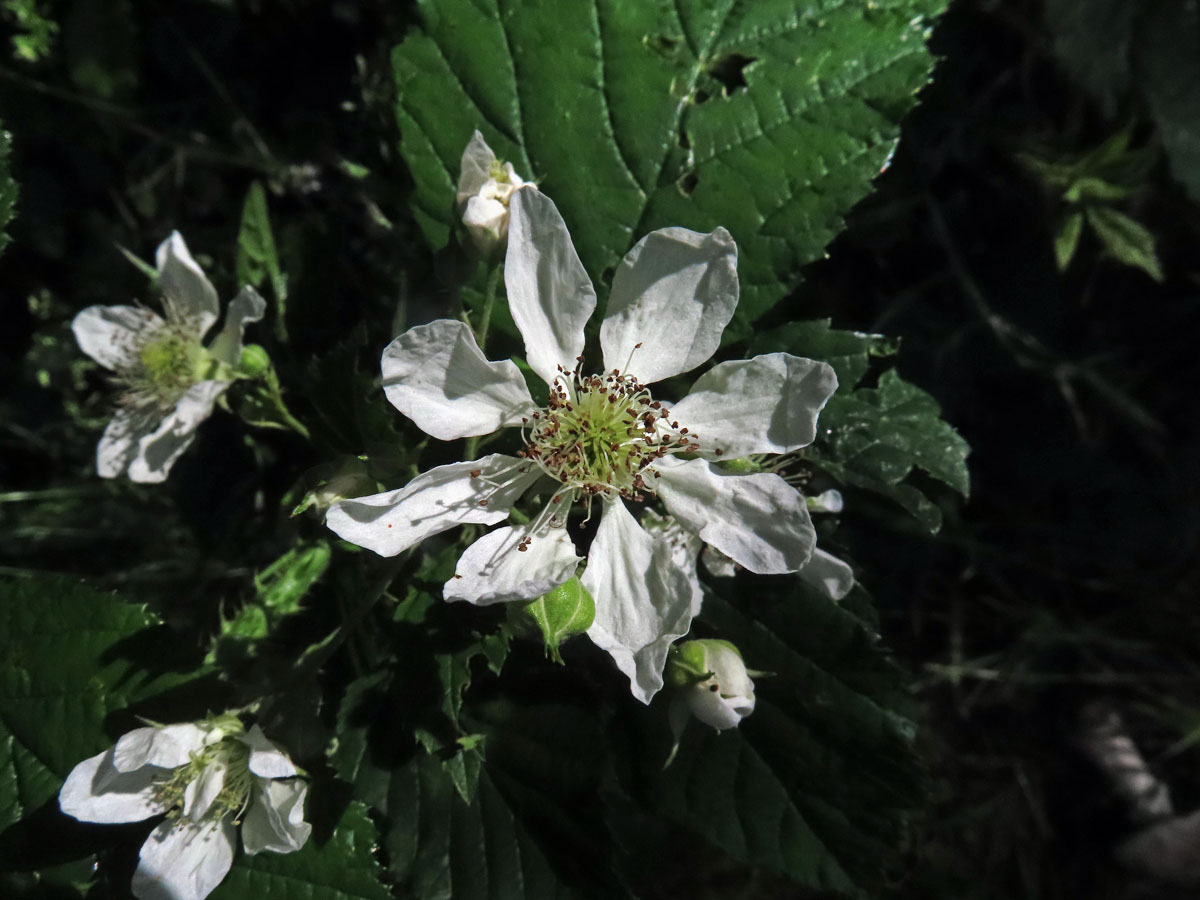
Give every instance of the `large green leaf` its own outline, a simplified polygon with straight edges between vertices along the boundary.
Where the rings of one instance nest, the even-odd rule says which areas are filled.
[[[403,153],[416,181],[414,211],[433,246],[445,246],[456,218],[454,202],[461,152],[477,127],[500,157],[511,160],[521,176],[535,178],[562,211],[588,272],[598,280],[640,236],[655,228],[676,224],[704,231],[725,225],[739,244],[742,298],[734,334],[783,297],[798,281],[798,267],[820,257],[847,212],[866,193],[894,146],[900,121],[929,75],[933,61],[924,44],[931,18],[943,10],[943,0],[882,0],[872,3],[709,0],[605,0],[566,4],[521,0],[427,0],[421,5],[424,30],[413,33],[393,52]]]
[[[290,900],[301,897],[305,900],[392,900],[392,892],[380,882],[382,868],[375,857],[376,830],[363,804],[351,802],[327,841],[313,836],[300,851],[290,854],[262,853],[254,856],[240,855],[226,878],[211,896],[212,900],[243,900],[252,896],[264,900]]]
[[[904,507],[931,531],[939,530],[942,519],[941,510],[919,488],[907,480],[916,467],[965,496],[969,493],[969,474],[966,462],[969,446],[953,427],[940,418],[939,404],[925,391],[903,380],[893,369],[882,374],[877,388],[835,394],[821,414],[818,440],[802,452],[807,460],[842,483],[880,493]]]
[[[911,703],[900,687],[900,676],[880,647],[873,632],[847,609],[802,586],[789,596],[743,591],[736,606],[712,594],[705,598],[704,619],[739,647],[748,665],[775,674],[757,679],[757,706],[736,730],[718,733],[694,722],[684,734],[682,746],[673,764],[654,780],[653,797],[662,813],[699,833],[734,858],[816,890],[866,897],[903,845],[910,815],[922,805],[924,787],[913,747],[915,727],[906,714]]]
[[[576,896],[618,896],[603,858],[607,842],[595,793],[603,745],[599,725],[579,708],[558,703],[516,704],[502,699],[474,705],[470,711],[456,700],[450,701],[486,748],[486,759],[473,748],[463,757],[470,759],[472,790],[466,794],[453,755],[413,744],[402,721],[405,690],[392,688],[386,675],[378,674],[351,684],[339,713],[339,737],[330,759],[339,775],[352,784],[354,796],[372,806],[382,822],[382,841],[392,875],[407,895],[423,900],[538,900]]]
[[[103,729],[107,716],[179,683],[180,676],[151,674],[122,650],[136,634],[156,636],[147,630],[158,622],[145,608],[66,579],[38,578],[0,582],[0,830],[52,798],[73,766],[113,742]]]

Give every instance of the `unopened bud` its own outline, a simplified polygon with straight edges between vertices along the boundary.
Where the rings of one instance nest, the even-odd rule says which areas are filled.
[[[464,225],[480,253],[486,256],[504,245],[507,240],[509,217],[509,203],[513,192],[528,183],[515,172],[511,163],[500,163],[480,133],[476,131],[463,153],[457,195],[458,206],[462,213]]]
[[[829,489],[815,496],[806,498],[807,507],[811,512],[838,513],[842,512],[844,504],[842,495],[835,489]]]
[[[358,457],[345,457],[331,463],[321,465],[310,471],[303,481],[310,485],[314,485],[292,511],[291,516],[297,516],[312,507],[321,512],[339,500],[364,496],[377,491],[377,483],[370,475],[366,461]]]
[[[543,638],[547,655],[556,662],[563,664],[559,646],[569,638],[587,631],[595,619],[595,601],[577,577],[570,580],[542,596],[517,609],[518,627],[520,619],[532,620],[539,628]]]
[[[737,726],[741,719],[753,712],[755,703],[754,686],[737,647],[728,641],[712,639],[683,642],[672,648],[665,673],[665,681],[680,688],[691,714],[701,721],[719,730]]]
[[[248,344],[243,346],[238,369],[239,374],[249,378],[257,378],[264,374],[271,366],[271,360],[265,349],[261,346],[256,344]]]

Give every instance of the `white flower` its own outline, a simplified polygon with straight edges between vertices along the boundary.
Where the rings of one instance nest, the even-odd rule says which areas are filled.
[[[165,318],[142,306],[95,306],[84,309],[74,319],[71,327],[82,350],[113,373],[121,391],[119,405],[97,448],[97,466],[100,476],[110,478],[125,473],[135,482],[163,482],[179,457],[191,443],[197,426],[210,415],[217,397],[232,383],[242,349],[242,332],[246,323],[261,320],[266,304],[252,288],[246,286],[230,304],[222,329],[206,347],[201,340],[218,319],[219,304],[216,291],[191,256],[181,236],[176,231],[157,248],[158,285],[162,289]]]
[[[548,499],[530,523],[493,529],[465,550],[443,596],[480,605],[538,597],[574,576],[581,561],[564,525],[574,500],[600,500],[603,512],[581,581],[595,600],[597,618],[588,633],[630,678],[634,695],[645,703],[662,685],[663,637],[685,633],[698,604],[692,551],[690,574],[675,543],[642,527],[626,505],[658,498],[684,534],[708,543],[756,574],[795,572],[809,562],[815,539],[804,498],[777,473],[735,474],[721,467],[720,459],[792,451],[814,440],[816,416],[836,387],[835,371],[825,364],[779,352],[717,365],[700,377],[689,394],[673,406],[652,396],[647,386],[695,368],[712,356],[737,304],[736,247],[724,228],[707,235],[673,227],[650,233],[631,250],[617,270],[600,336],[605,374],[580,374],[585,325],[597,303],[595,294],[555,205],[542,193],[522,188],[511,197],[511,225],[504,274],[511,313],[524,338],[527,363],[550,386],[549,406],[538,410],[515,363],[485,359],[470,329],[460,321],[440,320],[411,329],[387,346],[381,363],[387,399],[427,433],[444,441],[485,434],[506,426],[520,426],[525,446],[518,456],[495,454],[426,471],[401,489],[333,504],[326,522],[343,538],[388,557],[456,524],[498,524],[537,483],[547,484]]]
[[[75,766],[58,794],[62,811],[82,821],[104,823],[134,822],[165,813],[168,817],[153,830],[142,847],[131,887],[138,900],[201,900],[217,887],[231,867],[235,850],[235,823],[240,819],[245,853],[297,851],[306,843],[312,827],[302,819],[307,788],[290,759],[268,740],[256,724],[246,733],[235,716],[223,716],[206,722],[139,728],[124,735],[113,747]]]
[[[511,163],[500,163],[479,131],[475,131],[462,156],[460,177],[457,192],[457,202],[467,229],[480,252],[486,255],[504,243],[507,236],[510,216],[509,207],[512,194],[524,185],[536,189],[517,175]]]
[[[719,730],[734,727],[755,708],[754,683],[748,673],[739,650],[732,643],[722,640],[708,639],[684,642],[676,648],[680,670],[694,672],[704,676],[701,680],[691,680],[683,688],[682,697],[687,710],[702,722]]]

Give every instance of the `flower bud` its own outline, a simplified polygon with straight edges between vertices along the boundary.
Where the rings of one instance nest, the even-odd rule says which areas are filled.
[[[811,512],[836,513],[842,512],[844,504],[842,494],[835,489],[829,489],[815,496],[805,498],[808,508]]]
[[[685,642],[674,647],[665,673],[668,682],[681,687],[685,701],[692,714],[701,721],[719,730],[737,726],[741,719],[753,711],[755,703],[754,686],[737,647],[725,640],[708,639]]]
[[[547,655],[559,664],[563,663],[559,648],[562,642],[576,635],[584,633],[593,623],[595,616],[595,602],[578,578],[572,578],[555,589],[519,608],[517,627],[520,628],[520,620],[533,620],[540,630],[544,640]]]
[[[271,361],[266,351],[262,346],[255,344],[248,344],[242,347],[238,370],[239,374],[252,378],[256,378],[264,374],[270,367]]]
[[[314,468],[305,475],[302,483],[307,489],[300,503],[292,510],[291,515],[296,516],[311,508],[323,512],[337,501],[375,492],[378,483],[371,476],[365,458],[346,456]]]
[[[527,183],[515,171],[511,163],[501,163],[477,130],[463,153],[457,194],[458,206],[462,212],[464,225],[480,253],[486,256],[506,243],[509,218],[509,202],[513,192]]]

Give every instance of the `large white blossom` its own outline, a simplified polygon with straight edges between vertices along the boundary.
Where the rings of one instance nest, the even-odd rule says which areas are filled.
[[[176,460],[193,441],[196,429],[212,412],[215,402],[231,383],[242,352],[242,333],[246,323],[261,320],[266,303],[251,287],[244,287],[229,305],[223,327],[206,346],[202,340],[218,319],[219,307],[217,292],[192,257],[178,232],[174,232],[157,248],[158,285],[163,294],[163,317],[143,306],[91,306],[78,313],[71,326],[81,349],[112,373],[121,391],[116,411],[97,447],[97,472],[109,479],[124,473],[135,482],[164,482]]]
[[[511,162],[501,163],[479,131],[475,131],[462,156],[459,182],[457,189],[457,201],[465,225],[472,239],[481,253],[487,254],[504,243],[508,233],[510,214],[509,205],[513,192],[524,186],[535,187],[518,176]]]
[[[139,728],[124,735],[113,747],[76,765],[58,794],[62,811],[82,821],[102,823],[132,822],[167,814],[142,846],[131,890],[139,900],[202,900],[217,887],[231,867],[236,847],[235,823],[240,821],[243,847],[248,855],[264,851],[287,853],[301,849],[312,829],[303,819],[306,787],[289,758],[265,737],[258,725],[245,732],[236,717],[224,716],[205,722]]]
[[[649,386],[693,369],[710,359],[737,304],[736,246],[725,229],[703,234],[680,228],[665,228],[643,237],[617,268],[600,337],[604,372],[592,375],[581,372],[585,327],[597,298],[559,213],[548,196],[523,188],[512,194],[510,231],[504,273],[510,311],[524,338],[527,364],[549,386],[548,406],[538,409],[516,364],[485,359],[468,325],[443,319],[410,329],[387,346],[381,362],[387,399],[425,432],[442,440],[484,435],[504,427],[520,427],[525,446],[516,457],[499,453],[426,471],[401,489],[334,503],[326,521],[339,536],[388,557],[456,524],[500,524],[523,495],[543,495],[545,503],[531,521],[490,530],[465,550],[444,590],[445,599],[482,605],[538,597],[575,575],[582,561],[565,526],[573,502],[603,507],[582,580],[596,602],[596,620],[588,632],[630,679],[634,695],[646,703],[661,686],[666,635],[683,635],[699,605],[693,548],[686,568],[679,538],[644,528],[631,508],[656,498],[675,521],[678,533],[713,546],[750,571],[762,574],[797,572],[810,561],[815,539],[805,499],[777,473],[738,474],[722,466],[722,459],[791,452],[813,441],[818,413],[837,386],[834,370],[826,364],[778,352],[716,365],[701,376],[686,396],[673,405],[652,394]]]

